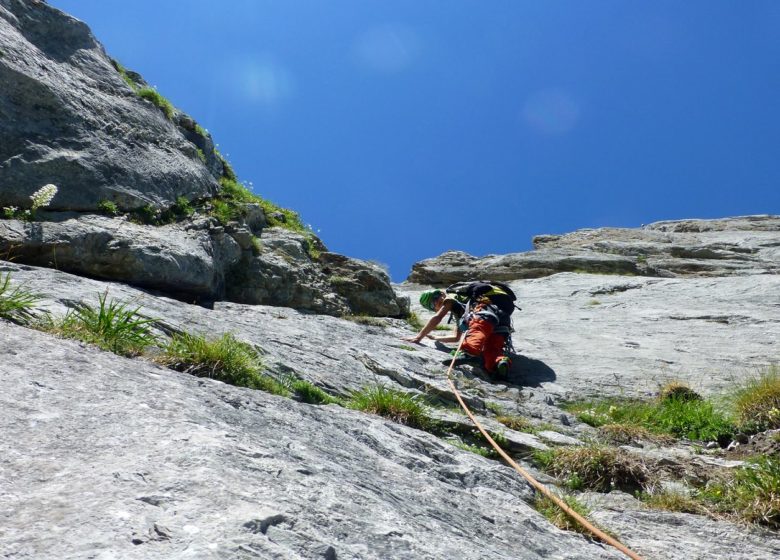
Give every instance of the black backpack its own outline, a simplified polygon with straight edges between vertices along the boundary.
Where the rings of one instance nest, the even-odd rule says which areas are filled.
[[[511,315],[515,309],[521,310],[515,304],[516,296],[509,286],[502,282],[489,280],[480,280],[478,281],[454,283],[446,288],[446,292],[464,298],[471,304],[477,301],[482,297],[486,295],[495,306],[508,315]],[[499,288],[505,294],[488,294],[495,288]]]

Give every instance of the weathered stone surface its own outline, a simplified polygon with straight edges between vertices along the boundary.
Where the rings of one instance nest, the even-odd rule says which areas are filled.
[[[310,240],[303,235],[278,227],[264,229],[260,242],[261,248],[259,254],[245,253],[242,261],[235,266],[227,281],[227,300],[244,303],[284,306],[332,315],[359,314],[378,316],[403,316],[409,313],[408,299],[397,296],[386,273],[370,263],[324,251],[316,260],[309,255]]]
[[[230,264],[238,259],[237,245],[224,235],[210,236],[208,231],[185,230],[178,226],[148,227],[138,225],[121,218],[110,218],[94,215],[84,215],[57,222],[52,221],[28,223],[16,220],[0,220],[0,253],[19,261],[95,277],[117,280],[148,288],[157,289],[179,295],[215,297],[223,290],[223,277],[220,263],[214,259],[216,250]]]
[[[573,559],[620,558],[617,553],[552,527],[526,503],[533,498],[530,488],[505,467],[449,445],[428,434],[335,406],[316,407],[177,373],[137,360],[133,361],[2,323],[0,420],[3,442],[0,458],[3,529],[0,546],[6,556],[37,559],[105,557],[132,559],[173,558],[360,558]]]
[[[326,252],[321,254],[317,260],[324,274],[328,276],[328,281],[335,292],[346,299],[353,314],[364,314],[376,316],[388,316],[401,317],[409,314],[409,300],[405,297],[399,298],[391,286],[390,279],[386,272],[374,264],[340,255],[335,253]]]
[[[757,369],[776,361],[780,336],[780,276],[767,274],[718,278],[678,278],[670,279],[563,273],[540,279],[510,282],[522,310],[514,313],[514,344],[517,354],[509,382],[525,385],[538,380],[545,389],[545,394],[560,399],[606,396],[653,396],[664,383],[674,380],[684,381],[703,394],[722,392]],[[416,303],[424,287],[406,284],[398,287],[412,297],[414,311],[424,317],[430,315]],[[543,410],[558,411],[556,407],[548,406]]]
[[[321,270],[309,256],[306,238],[299,234],[280,228],[269,228],[262,231],[260,254],[245,252],[241,261],[233,267],[227,278],[226,300],[254,304],[284,306],[332,315],[340,315],[349,313],[349,307],[345,300],[333,291]]]
[[[492,255],[480,258],[454,251],[414,264],[409,282],[436,285],[445,285],[459,281],[483,278],[506,280],[543,277],[560,272],[582,272],[669,277],[690,276],[719,276],[780,273],[780,216],[748,216],[716,220],[690,220],[662,222],[635,229],[623,228],[586,229],[563,235],[541,235],[534,238],[535,251],[503,255]]]
[[[1,548],[38,558],[84,556],[88,550],[130,558],[172,557],[187,547],[195,556],[234,557],[246,553],[280,558],[317,557],[332,547],[336,557],[593,558],[618,556],[581,539],[554,530],[526,506],[532,495],[506,468],[458,450],[428,435],[336,407],[313,407],[167,371],[141,361],[118,358],[87,347],[2,323],[0,352],[2,493],[9,512],[0,541]],[[654,386],[651,354],[676,336],[693,349],[707,340],[705,351],[679,353],[679,377],[706,394],[728,385],[743,369],[733,367],[748,360],[757,365],[776,356],[777,320],[758,315],[765,289],[777,293],[776,276],[728,277],[730,305],[710,296],[716,279],[653,279],[564,274],[512,284],[523,298],[524,311],[516,316],[516,356],[509,382],[491,384],[473,368],[458,368],[455,379],[473,410],[484,415],[490,407],[556,424],[561,412],[554,404],[567,396],[643,394]],[[287,308],[217,303],[210,309],[153,296],[129,287],[6,262],[0,272],[11,271],[13,282],[45,294],[44,306],[59,314],[79,300],[94,304],[100,292],[141,306],[145,315],[163,320],[167,329],[218,335],[227,331],[262,348],[269,373],[282,376],[291,372],[341,396],[377,381],[454,402],[439,361],[445,354],[431,342],[411,348],[398,340],[411,332],[400,320],[384,319],[385,326],[362,325],[334,317],[304,314]],[[702,518],[640,510],[619,501],[594,509],[596,519],[647,558],[695,559],[701,549],[712,558],[775,558],[780,543],[775,534],[754,538],[746,528]],[[706,304],[724,308],[725,314],[738,307],[743,318],[728,325],[703,319],[680,320],[686,309]],[[535,436],[513,432],[485,417],[487,429],[505,434],[517,453],[545,447]],[[650,326],[658,347],[626,346],[618,334]],[[612,308],[589,304],[590,291],[616,300]],[[618,378],[599,363],[614,352]],[[587,329],[579,314],[605,313]],[[462,543],[457,554],[446,543]],[[717,550],[709,541],[721,534]]]
[[[170,206],[180,195],[190,199],[212,195],[219,185],[198,156],[195,144],[187,139],[180,128],[166,118],[160,109],[138,97],[123,80],[100,45],[85,24],[42,2],[27,0],[0,0],[0,122],[0,206],[30,207],[29,196],[44,184],[55,183],[60,189],[49,208],[56,210],[95,210],[100,200],[114,201],[120,209],[132,209],[148,204],[160,207]]]

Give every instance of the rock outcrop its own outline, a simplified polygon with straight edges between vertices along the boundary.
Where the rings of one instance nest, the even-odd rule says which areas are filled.
[[[56,210],[96,210],[100,201],[111,201],[124,211],[144,206],[169,207],[180,196],[192,199],[214,195],[219,185],[199,157],[196,145],[185,137],[186,129],[178,126],[157,107],[138,96],[124,80],[86,24],[43,3],[21,0],[1,0],[0,5],[0,136],[0,206],[25,206],[29,204],[29,195],[42,185],[54,182],[61,189],[49,208]]]
[[[326,251],[325,245],[309,250],[317,237],[271,229],[259,204],[230,202],[240,206],[233,222],[223,224],[209,214],[215,207],[210,201],[222,191],[218,179],[232,174],[216,151],[211,138],[194,119],[170,106],[161,108],[137,94],[148,86],[140,75],[127,71],[111,60],[85,24],[41,2],[29,0],[0,0],[0,138],[0,215],[10,219],[0,219],[0,255],[8,259],[157,290],[185,300],[206,302],[224,299],[246,303],[290,306],[318,313],[404,316],[409,305],[395,294],[386,274],[372,264],[328,253],[322,264],[310,255]],[[30,194],[49,182],[60,188],[53,200],[30,221],[17,220],[13,209],[30,209]],[[200,204],[193,215],[169,215],[183,200]],[[115,216],[96,216],[98,211]]]
[[[635,229],[623,228],[586,229],[563,235],[540,235],[533,239],[535,250],[530,252],[476,257],[460,252],[450,252],[414,265],[409,281],[423,284],[446,285],[453,282],[484,277],[499,280],[542,277],[561,272],[583,272],[665,277],[748,275],[780,272],[780,216],[765,215],[712,220],[687,220],[655,223]]]

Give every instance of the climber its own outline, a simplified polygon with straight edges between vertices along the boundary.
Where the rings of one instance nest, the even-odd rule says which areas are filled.
[[[416,336],[404,339],[417,344],[426,336],[441,342],[458,342],[462,331],[465,338],[461,346],[461,351],[455,357],[455,365],[478,361],[481,355],[485,370],[489,373],[505,377],[511,365],[511,361],[506,350],[511,343],[511,315],[515,307],[515,295],[505,283],[480,281],[476,282],[453,284],[445,290],[436,289],[423,292],[420,297],[420,304],[435,313]],[[455,335],[441,337],[428,335],[449,313],[456,323]]]

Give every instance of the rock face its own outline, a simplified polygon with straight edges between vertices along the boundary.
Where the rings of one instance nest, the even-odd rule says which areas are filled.
[[[780,216],[748,216],[716,220],[689,220],[655,223],[637,229],[609,228],[581,230],[565,235],[542,235],[534,238],[535,251],[479,258],[460,252],[450,252],[414,265],[409,281],[423,284],[446,285],[453,282],[484,277],[499,280],[542,277],[561,272],[585,272],[670,277],[776,274],[780,271]]]
[[[0,0],[0,138],[0,206],[29,206],[29,196],[42,185],[53,182],[61,189],[49,208],[56,210],[95,210],[101,200],[113,201],[120,209],[133,209],[149,204],[160,207],[170,206],[180,195],[191,199],[212,195],[218,187],[216,180],[199,158],[195,144],[185,138],[184,131],[166,117],[159,108],[138,97],[113,66],[111,61],[85,24],[41,2],[26,0]]]
[[[167,558],[188,553],[198,557],[363,558],[619,558],[619,554],[554,528],[530,507],[533,492],[507,467],[464,451],[426,433],[333,405],[318,407],[173,372],[143,360],[119,357],[0,321],[0,450],[0,492],[6,505],[0,549],[23,558],[73,558],[99,554],[129,558]],[[770,274],[698,278],[666,278],[564,273],[537,279],[510,281],[524,310],[515,314],[514,363],[507,382],[492,383],[470,367],[459,368],[454,377],[467,402],[490,430],[505,434],[508,448],[522,457],[535,449],[587,440],[594,432],[557,407],[562,400],[587,396],[648,396],[667,380],[685,381],[702,394],[716,394],[776,358],[780,329],[780,275]],[[218,302],[210,309],[155,296],[131,287],[13,263],[0,263],[0,273],[11,272],[12,282],[44,295],[40,306],[58,315],[80,302],[95,304],[99,293],[140,306],[144,315],[159,320],[164,332],[187,331],[217,336],[226,331],[261,348],[267,372],[280,378],[293,374],[339,396],[377,382],[453,404],[455,399],[444,378],[443,345],[408,346],[399,340],[413,332],[400,320],[386,319],[366,325],[286,308]],[[582,495],[597,520],[645,558],[774,559],[780,552],[778,535],[693,515],[650,510],[626,493]],[[688,461],[716,460],[684,449],[668,452],[624,446],[624,451],[645,458],[657,470]],[[536,436],[497,425],[491,412],[499,409],[545,424]],[[443,424],[467,430],[467,418],[442,409],[433,413]],[[404,285],[400,289],[414,301],[424,286]],[[521,464],[548,484],[553,482],[521,459]],[[281,234],[276,250],[293,242]]]

